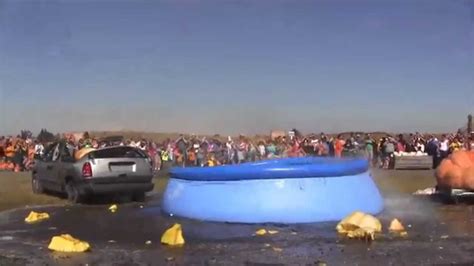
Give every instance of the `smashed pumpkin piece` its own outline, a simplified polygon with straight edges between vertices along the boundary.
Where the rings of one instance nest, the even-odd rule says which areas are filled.
[[[63,235],[53,237],[48,247],[50,250],[62,252],[84,252],[89,250],[91,246],[87,242],[76,239],[70,235],[68,234],[61,234]]]
[[[95,149],[93,148],[83,148],[79,150],[74,153],[74,157],[76,161],[80,160],[81,159],[88,154],[93,151],[95,151]]]
[[[407,233],[404,227],[401,222],[397,219],[393,219],[390,224],[389,230],[391,233],[395,233],[399,235],[400,236],[407,236]]]
[[[27,217],[25,218],[25,222],[30,224],[42,221],[50,218],[49,214],[47,213],[40,213],[32,211],[31,211]]]
[[[256,235],[262,236],[268,234],[272,235],[275,234],[279,233],[279,231],[275,230],[268,230],[264,229],[260,229],[256,231],[255,234]]]
[[[180,246],[185,244],[185,241],[182,234],[182,229],[181,225],[176,223],[170,228],[166,230],[161,239],[161,243],[164,244],[172,246]]]
[[[390,224],[389,229],[389,231],[396,232],[400,232],[405,231],[405,229],[404,227],[398,219],[393,219]]]
[[[281,248],[275,247],[271,248],[276,252],[281,252],[284,250]]]
[[[114,204],[109,207],[109,211],[111,211],[113,213],[117,211],[118,207],[116,204]]]
[[[375,233],[380,233],[382,230],[382,225],[378,219],[371,215],[360,212],[354,212],[342,220],[336,227],[337,232],[350,238],[370,240],[375,240]]]

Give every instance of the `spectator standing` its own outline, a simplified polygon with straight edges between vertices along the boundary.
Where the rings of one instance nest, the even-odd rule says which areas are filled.
[[[35,147],[34,145],[35,157],[37,158],[41,158],[44,154],[44,145],[40,142],[37,140],[35,140]]]
[[[399,138],[397,144],[397,148],[395,149],[399,152],[405,152],[406,150],[407,142],[405,140],[403,135],[401,134],[400,133]]]
[[[266,147],[266,152],[267,158],[275,158],[276,156],[276,146],[274,142],[270,140],[270,141],[266,142],[268,143]]]
[[[205,165],[205,161],[207,152],[207,150],[204,145],[201,145],[197,150],[197,155],[196,153],[197,161],[197,166],[203,167]]]
[[[265,158],[266,156],[266,149],[265,145],[263,141],[260,141],[258,145],[259,159],[261,160]]]
[[[446,136],[446,135],[443,134],[441,138],[441,140],[439,144],[440,160],[441,161],[447,157],[449,153],[449,141]]]
[[[244,162],[246,157],[246,153],[248,149],[247,143],[245,141],[241,136],[241,139],[238,147],[237,148],[237,163],[239,164]]]
[[[425,146],[421,140],[416,140],[415,144],[415,148],[417,153],[424,153],[425,151]]]
[[[227,161],[229,164],[233,164],[235,160],[234,161],[235,156],[234,143],[231,137],[229,135],[226,144],[227,157]]]
[[[335,157],[341,158],[345,143],[341,136],[342,135],[338,135],[335,141],[334,147]]]
[[[370,136],[371,135],[367,135],[366,137],[365,144],[365,151],[366,157],[368,160],[370,165],[371,164],[372,164],[374,156],[374,142]]]
[[[473,137],[471,136],[469,136],[468,139],[465,144],[465,149],[470,151],[474,151],[474,144]]]
[[[433,136],[430,136],[425,149],[428,155],[431,156],[432,156],[433,160],[433,166],[432,164],[433,169],[437,168],[440,162],[440,151],[439,149],[440,145],[438,139]]]
[[[463,147],[463,145],[458,136],[456,136],[450,144],[449,147],[449,151],[450,153],[458,151],[462,149]]]
[[[176,146],[178,150],[179,154],[183,158],[181,158],[183,166],[184,167],[188,159],[187,152],[188,141],[185,139],[183,135],[180,135],[180,136],[176,142]]]
[[[318,149],[318,156],[320,156],[325,157],[329,155],[329,146],[325,135],[322,134],[322,136],[319,142]]]
[[[393,164],[393,157],[395,150],[395,145],[393,139],[390,137],[385,141],[384,146],[384,155],[385,159],[383,164],[383,168],[386,169],[390,169]]]
[[[249,145],[248,160],[252,162],[255,162],[257,157],[257,149],[253,142],[250,142]]]
[[[5,152],[6,161],[10,163],[12,163],[14,162],[15,152],[15,147],[12,140],[10,139],[9,138],[6,142],[5,147],[4,154]]]

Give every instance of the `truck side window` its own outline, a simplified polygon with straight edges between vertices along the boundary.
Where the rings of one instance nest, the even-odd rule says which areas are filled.
[[[54,144],[50,145],[49,145],[45,151],[45,155],[43,161],[47,162],[51,162],[52,160],[56,145]]]

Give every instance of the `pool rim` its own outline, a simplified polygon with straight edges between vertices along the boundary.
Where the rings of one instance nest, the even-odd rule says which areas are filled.
[[[246,163],[235,165],[227,165],[212,167],[188,167],[182,168],[178,167],[174,167],[169,171],[170,178],[194,181],[229,181],[252,180],[307,178],[326,178],[337,177],[361,174],[369,170],[369,161],[363,158],[348,158],[318,157],[302,157],[296,158],[275,159],[252,163]]]

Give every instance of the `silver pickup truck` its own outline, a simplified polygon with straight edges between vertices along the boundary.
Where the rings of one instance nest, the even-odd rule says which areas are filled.
[[[46,190],[66,194],[69,200],[74,203],[79,203],[91,196],[102,194],[130,194],[135,201],[144,201],[145,197],[145,193],[152,190],[154,186],[152,182],[153,174],[151,161],[145,153],[139,149],[127,146],[117,146],[98,149],[89,153],[79,160],[74,159],[73,152],[67,144],[63,142],[52,144],[43,157],[36,160],[32,175],[32,189],[34,193],[42,193]]]

